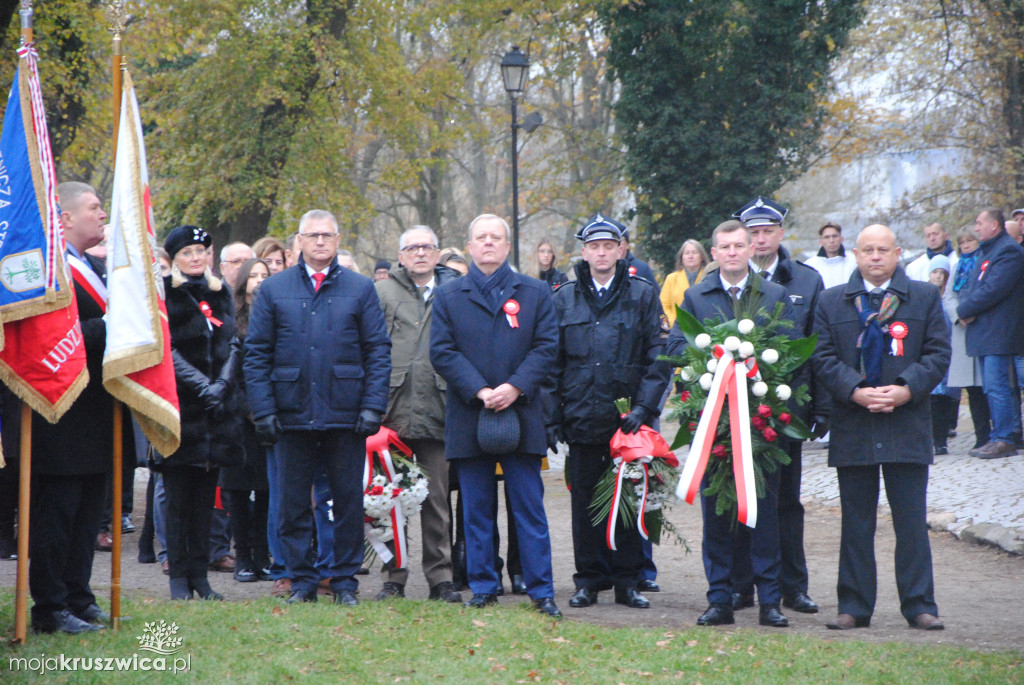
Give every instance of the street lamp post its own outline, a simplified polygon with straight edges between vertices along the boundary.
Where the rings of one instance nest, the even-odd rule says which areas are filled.
[[[511,51],[505,54],[500,65],[504,86],[511,100],[512,164],[512,199],[513,261],[515,266],[519,270],[519,221],[518,198],[518,133],[519,125],[517,119],[517,98],[522,92],[527,81],[530,64],[528,58],[520,50],[519,46],[513,46]]]

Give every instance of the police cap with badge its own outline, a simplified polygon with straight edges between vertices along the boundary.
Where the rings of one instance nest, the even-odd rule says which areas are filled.
[[[785,207],[767,198],[758,196],[733,214],[732,218],[737,219],[744,223],[746,227],[750,228],[773,225],[781,225],[788,211]]]
[[[597,240],[611,240],[617,242],[621,242],[622,237],[627,231],[626,227],[622,224],[598,212],[591,218],[587,222],[574,236],[585,244],[585,243]]]

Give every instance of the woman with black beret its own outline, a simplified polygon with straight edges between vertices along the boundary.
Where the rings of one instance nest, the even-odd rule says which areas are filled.
[[[244,461],[241,426],[236,387],[239,376],[240,357],[236,334],[233,302],[228,289],[209,270],[207,253],[213,239],[202,229],[194,226],[179,226],[166,237],[165,248],[172,261],[171,274],[164,279],[169,326],[181,420],[181,446],[163,461],[163,476],[167,499],[166,531],[171,599],[191,599],[194,593],[204,599],[224,599],[209,584],[207,577],[211,515],[214,505],[220,467],[242,465]]]

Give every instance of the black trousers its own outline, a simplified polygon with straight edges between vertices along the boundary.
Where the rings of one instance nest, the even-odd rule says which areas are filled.
[[[187,465],[174,466],[166,465],[162,471],[167,502],[166,537],[170,578],[206,578],[209,560],[210,528],[219,470]]]
[[[779,575],[780,590],[784,597],[793,597],[797,592],[807,593],[809,581],[804,546],[804,519],[805,511],[800,499],[802,467],[802,443],[788,440],[784,447],[791,460],[790,464],[780,468],[778,498],[778,529],[781,564]],[[745,526],[739,526],[734,539],[735,543],[731,576],[732,592],[744,595],[754,595],[754,575],[750,555],[750,529]]]
[[[235,545],[237,568],[246,568],[253,570],[266,566],[269,562],[269,550],[267,536],[267,529],[269,502],[269,491],[254,490],[222,489],[222,498],[229,517],[231,532]],[[250,492],[255,495],[250,498]]]
[[[573,577],[576,588],[584,587],[597,591],[616,587],[623,590],[634,588],[638,581],[643,558],[640,543],[642,539],[635,525],[626,526],[620,521],[616,522],[615,539],[617,550],[608,549],[606,538],[606,525],[603,521],[595,525],[589,508],[599,481],[612,462],[609,445],[605,443],[594,445],[570,443],[567,467],[571,486],[571,512],[576,572]]]
[[[54,629],[52,613],[66,609],[79,613],[96,601],[89,585],[92,569],[95,542],[102,514],[107,473],[89,475],[61,476],[33,474],[31,486],[29,587],[34,603],[32,610],[32,624],[45,629]]]
[[[887,498],[891,509],[896,540],[895,571],[902,615],[911,623],[920,613],[939,614],[935,603],[931,555],[926,518],[926,495],[929,466],[921,464],[887,463],[879,465],[844,467],[837,468],[842,510],[842,526],[839,571],[837,588],[839,612],[861,619],[869,619],[874,611],[877,589],[877,571],[874,552],[880,470],[885,483]]]

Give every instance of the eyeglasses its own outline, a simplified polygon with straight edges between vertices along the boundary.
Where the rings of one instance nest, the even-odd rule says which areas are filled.
[[[181,249],[177,254],[187,259],[191,259],[197,257],[205,259],[207,252],[205,248],[201,246],[194,248],[190,247]]]
[[[244,258],[237,258],[239,259],[226,260],[222,260],[220,264],[228,264],[236,266],[243,264],[248,259]]]
[[[322,239],[326,242],[337,238],[339,234],[338,233],[320,232],[312,232],[310,233],[300,233],[299,235],[304,238],[310,239],[314,242],[317,242]]]
[[[428,244],[418,244],[416,245],[408,245],[402,248],[401,251],[410,254],[422,252],[428,254],[435,252],[438,249],[436,245]]]

